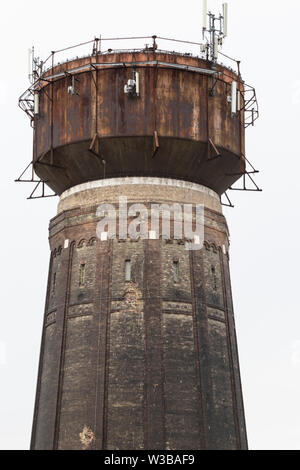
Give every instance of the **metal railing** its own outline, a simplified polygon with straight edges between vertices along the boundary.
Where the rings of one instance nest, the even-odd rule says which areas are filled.
[[[56,79],[65,77],[64,72],[50,75],[44,75],[57,65],[66,63],[79,58],[95,57],[106,54],[126,52],[132,53],[137,52],[174,54],[186,57],[194,57],[208,60],[205,52],[202,53],[203,43],[163,37],[154,35],[152,36],[122,37],[104,38],[100,37],[73,45],[54,51],[43,61],[33,61],[35,65],[32,74],[32,85],[19,97],[19,106],[30,118],[32,123],[34,116],[34,93],[39,90],[42,84],[48,81],[52,83]],[[244,105],[242,109],[245,114],[245,128],[252,126],[259,116],[259,111],[255,88],[242,82],[240,71],[240,61],[237,60],[219,51],[219,54],[227,63],[218,62],[218,64],[235,73],[242,84],[244,89],[243,96]],[[108,63],[97,63],[89,64],[66,71],[70,75],[75,74],[81,71],[93,71],[102,67],[133,66],[139,66],[138,62],[128,64]],[[125,43],[135,41],[142,41],[150,41],[150,43],[145,43],[143,47],[135,48],[115,49],[106,46],[120,42]],[[179,45],[183,47],[195,48],[192,52],[169,50],[171,49],[158,49],[158,41]],[[177,68],[184,68],[193,72],[206,73],[216,73],[209,69],[206,70],[190,66],[184,66],[177,64]],[[144,65],[149,65],[154,63],[161,66],[175,66],[175,64],[164,63],[152,60],[144,63]],[[81,51],[83,54],[71,59],[67,57],[71,50]],[[232,76],[224,70],[221,74],[232,80]]]

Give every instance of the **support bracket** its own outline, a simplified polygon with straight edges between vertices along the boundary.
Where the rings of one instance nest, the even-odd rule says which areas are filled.
[[[210,138],[209,137],[208,144],[208,153],[210,153],[210,146],[212,147],[216,155],[210,159],[208,155],[207,161],[209,161],[210,162],[222,157],[221,153],[219,151],[216,146]]]
[[[222,206],[233,208],[234,208],[234,206],[231,201],[226,191],[224,194],[225,198],[226,196],[226,201],[228,202],[222,202],[222,198],[221,201]]]
[[[106,163],[101,152],[100,141],[100,137],[98,133],[96,133],[92,139],[90,146],[88,150],[100,160],[103,165],[107,164]]]
[[[27,199],[29,200],[34,199],[38,199],[43,198],[54,197],[58,195],[56,193],[52,194],[49,194],[49,195],[45,193],[45,185],[46,181],[44,181],[40,180],[36,185],[34,189],[30,195]],[[42,194],[38,196],[33,195],[35,194],[37,190],[41,183],[42,187]]]
[[[254,173],[258,173],[258,171],[252,172],[248,172],[246,171],[243,175],[243,187],[239,188],[229,187],[229,190],[234,191],[241,191],[258,192],[262,192],[262,189],[260,189],[254,180],[251,175]],[[247,183],[246,178],[250,179],[250,180],[252,184],[252,188],[247,186]]]
[[[215,95],[214,90],[216,86],[217,82],[217,79],[215,75],[213,75],[212,78],[213,83],[211,88],[209,90],[209,95],[210,97],[214,97]]]
[[[152,157],[153,159],[156,155],[158,151],[160,146],[159,147],[159,142],[158,133],[155,129],[153,136],[153,150]]]
[[[18,182],[26,182],[37,183],[41,180],[38,180],[34,179],[34,173],[33,162],[30,162],[18,178],[13,181]],[[23,179],[23,177],[26,172],[29,168],[31,166],[32,166],[31,171],[31,178],[29,179]]]
[[[53,197],[58,195],[56,194],[51,194],[49,195],[45,193],[45,185],[46,181],[39,179],[35,179],[34,169],[33,164],[33,162],[30,162],[25,169],[21,174],[15,181],[15,182],[36,183],[34,189],[30,195],[27,199],[35,199],[47,197]],[[29,168],[31,165],[31,178],[29,179],[23,178],[24,175]],[[42,194],[39,196],[34,196],[35,193],[40,184],[42,184]],[[42,162],[35,162],[38,163],[42,164]],[[47,165],[52,166],[52,165],[47,164]],[[59,167],[57,168],[61,168],[63,167]]]

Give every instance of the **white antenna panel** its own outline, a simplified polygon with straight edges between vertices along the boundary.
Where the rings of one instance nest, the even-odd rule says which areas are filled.
[[[37,115],[39,114],[39,94],[36,92],[34,95],[34,114]]]
[[[218,41],[216,37],[214,47],[214,58],[217,59],[218,59]]]
[[[238,89],[237,94],[237,110],[240,111],[241,109],[241,93]]]
[[[32,49],[28,49],[28,75],[30,76],[32,72]]]
[[[205,30],[207,26],[207,0],[203,0],[202,13],[203,17],[202,18],[202,26]]]
[[[139,97],[140,91],[140,83],[139,74],[137,71],[135,74],[136,90],[136,95],[138,95]]]
[[[237,82],[235,81],[233,81],[231,87],[231,110],[232,114],[236,114],[237,110]]]
[[[225,38],[227,36],[228,28],[228,3],[224,3],[223,6],[223,32]]]

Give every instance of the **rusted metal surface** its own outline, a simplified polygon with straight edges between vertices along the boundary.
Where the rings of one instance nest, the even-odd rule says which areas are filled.
[[[155,51],[153,50],[104,54],[82,58],[52,67],[43,76],[39,83],[40,113],[35,118],[34,149],[34,170],[58,195],[68,188],[86,181],[107,177],[128,176],[154,176],[178,178],[203,184],[222,194],[245,172],[244,123],[244,109],[232,117],[228,100],[232,80],[239,82],[238,86],[243,96],[243,83],[234,72],[218,64],[215,71],[211,69],[211,63],[199,58]],[[134,70],[138,70],[140,78],[140,97],[130,97],[124,94],[124,85],[132,75]],[[91,152],[96,134],[101,140],[101,159]],[[68,94],[68,88],[72,82],[72,75],[76,78],[76,94]],[[42,166],[37,161],[50,164]],[[54,166],[64,167],[64,171]],[[105,172],[103,166],[105,160]]]

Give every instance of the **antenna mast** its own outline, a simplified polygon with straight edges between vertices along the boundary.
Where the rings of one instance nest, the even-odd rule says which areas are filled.
[[[214,63],[216,63],[218,58],[218,49],[223,43],[224,38],[227,36],[228,14],[228,3],[223,3],[223,10],[222,14],[220,13],[218,17],[214,14],[209,11],[207,13],[207,0],[203,0],[203,6],[202,10],[203,16],[203,26],[202,24],[203,39],[206,39],[206,44],[205,48],[208,60],[210,60]],[[209,20],[207,28],[207,16]]]
[[[28,78],[31,84],[32,84],[42,75],[43,71],[43,61],[39,59],[41,58],[35,56],[35,51],[34,46],[30,49],[28,49]]]

